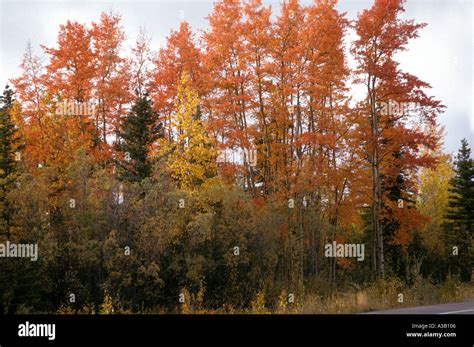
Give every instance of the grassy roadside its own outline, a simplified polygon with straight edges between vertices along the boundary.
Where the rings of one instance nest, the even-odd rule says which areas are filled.
[[[456,280],[451,279],[439,284],[434,284],[425,279],[419,279],[411,286],[407,286],[397,278],[392,278],[384,280],[379,280],[363,288],[354,288],[344,291],[339,291],[326,296],[315,293],[306,295],[305,299],[299,306],[292,308],[287,305],[278,309],[275,313],[329,314],[333,314],[356,313],[390,309],[457,302],[474,298],[474,283],[461,283]]]
[[[277,308],[268,308],[264,294],[259,292],[255,297],[250,308],[243,310],[228,306],[217,309],[208,309],[202,308],[202,296],[194,297],[190,304],[187,300],[181,304],[179,311],[172,312],[161,309],[144,310],[143,314],[165,314],[169,313],[190,314],[347,314],[429,305],[458,302],[474,298],[474,283],[462,283],[455,279],[449,278],[444,282],[435,284],[426,279],[419,278],[409,287],[398,278],[389,278],[371,283],[366,286],[357,286],[335,289],[331,289],[327,284],[319,286],[321,292],[314,291],[307,293],[302,300],[297,300],[293,303],[287,303],[288,293],[281,293]],[[110,297],[107,296],[99,312],[94,312],[93,307],[84,307],[80,312],[75,312],[68,308],[63,307],[55,313],[59,314],[93,314],[97,313],[104,314],[130,314],[134,312],[114,310]]]

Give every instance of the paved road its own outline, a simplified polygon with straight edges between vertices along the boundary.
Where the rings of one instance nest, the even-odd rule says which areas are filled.
[[[437,305],[424,306],[405,308],[396,309],[380,311],[367,312],[367,314],[474,314],[474,300],[470,300],[468,301]]]

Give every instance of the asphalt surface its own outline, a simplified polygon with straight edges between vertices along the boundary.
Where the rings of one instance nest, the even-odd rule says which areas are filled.
[[[367,312],[367,314],[474,314],[474,300],[469,300],[463,302],[424,306],[423,306],[395,309],[390,310],[378,311]]]

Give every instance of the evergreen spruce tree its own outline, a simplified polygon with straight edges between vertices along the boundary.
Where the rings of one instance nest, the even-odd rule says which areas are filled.
[[[470,281],[472,269],[472,240],[474,232],[474,167],[470,149],[467,140],[463,138],[461,146],[454,162],[454,176],[450,183],[451,186],[448,206],[449,206],[446,216],[447,221],[444,226],[445,230],[445,235],[448,246],[448,254],[450,254],[450,269],[452,273],[458,274],[463,281]]]
[[[162,124],[158,122],[158,115],[152,109],[151,102],[146,94],[142,96],[138,96],[129,114],[124,118],[119,131],[119,138],[116,145],[117,150],[123,153],[123,158],[117,161],[119,169],[119,179],[124,181],[133,182],[138,182],[149,176],[151,172],[152,164],[149,155],[152,144],[161,136]]]
[[[5,234],[10,238],[10,226],[12,207],[8,202],[7,194],[14,187],[16,169],[19,153],[21,149],[15,126],[11,118],[11,110],[13,106],[13,92],[7,85],[0,99],[0,234]]]

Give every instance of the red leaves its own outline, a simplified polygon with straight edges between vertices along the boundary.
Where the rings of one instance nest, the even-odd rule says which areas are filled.
[[[64,99],[70,99],[85,102],[91,97],[92,89],[93,77],[95,73],[94,56],[92,49],[92,40],[90,31],[83,24],[68,21],[65,25],[61,25],[58,35],[58,48],[50,48],[43,46],[43,48],[50,57],[50,62],[47,67],[47,70],[49,75],[48,88],[51,93],[62,91]]]
[[[190,86],[200,95],[199,116],[207,125],[206,129],[216,140],[218,150],[234,152],[220,167],[220,174],[230,181],[240,179],[255,196],[260,194],[286,197],[296,193],[317,193],[325,212],[344,227],[356,222],[360,206],[376,201],[371,191],[372,164],[377,164],[386,183],[395,184],[399,175],[405,175],[405,189],[415,191],[418,167],[432,165],[436,159],[432,152],[438,147],[440,136],[431,130],[436,127],[436,118],[445,106],[424,92],[430,86],[413,75],[401,71],[395,57],[424,25],[400,19],[403,8],[402,0],[376,0],[372,8],[362,12],[354,25],[358,37],[351,50],[358,66],[353,72],[347,67],[346,34],[349,24],[344,14],[337,12],[337,0],[322,0],[305,7],[295,0],[285,1],[277,15],[273,17],[271,7],[263,6],[261,1],[224,0],[217,2],[208,18],[209,28],[198,41],[187,22],[169,34],[166,46],[156,54],[152,71],[140,69],[148,43],[143,39],[137,43],[134,52],[138,57],[137,65],[120,55],[125,36],[118,15],[102,14],[99,21],[89,26],[69,21],[59,29],[57,48],[44,48],[50,61],[45,66],[29,51],[22,65],[23,75],[14,80],[23,109],[28,153],[38,161],[55,160],[62,165],[68,162],[68,154],[84,147],[100,161],[113,156],[109,144],[113,142],[119,118],[127,111],[132,96],[131,89],[148,90],[164,123],[166,133],[171,133],[177,84],[183,71],[190,75]],[[77,101],[95,101],[99,112],[92,117],[66,119],[46,118],[47,111],[54,109],[55,103],[70,98]],[[352,108],[348,82],[354,71],[357,82],[364,82],[369,89],[365,99]],[[258,152],[256,166],[251,168],[237,153],[244,148],[255,148]],[[407,103],[417,105],[406,113],[401,107],[384,114],[379,110],[389,103],[397,105]],[[407,218],[414,227],[414,217],[402,216],[400,210],[394,217]],[[396,242],[407,242],[406,236],[399,235]],[[59,153],[61,143],[68,152]],[[383,203],[390,204],[385,194]]]
[[[183,72],[186,72],[190,77],[190,86],[200,94],[201,94],[204,82],[201,78],[201,52],[194,42],[195,40],[188,23],[182,22],[178,31],[172,31],[170,35],[167,39],[167,45],[160,50],[154,62],[155,66],[150,83],[150,88],[153,95],[154,107],[160,114],[169,115],[174,107],[174,99],[176,95],[178,82]]]

